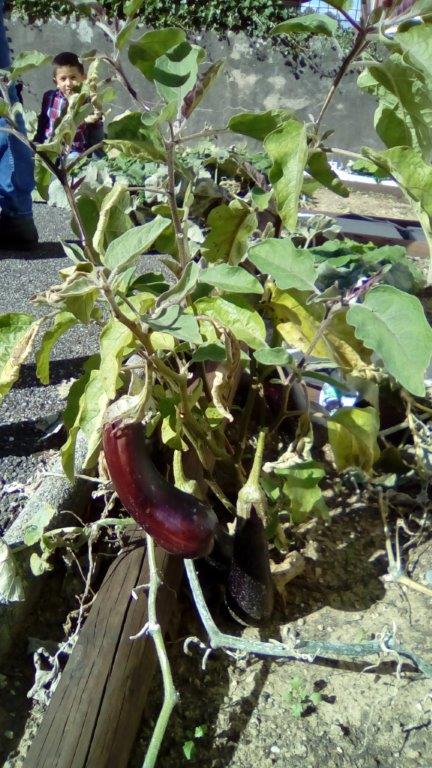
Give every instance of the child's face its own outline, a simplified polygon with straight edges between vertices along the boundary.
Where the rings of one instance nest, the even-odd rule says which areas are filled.
[[[68,65],[64,66],[61,66],[57,68],[54,74],[54,82],[63,95],[67,97],[75,91],[78,85],[84,81],[85,77],[77,67]]]

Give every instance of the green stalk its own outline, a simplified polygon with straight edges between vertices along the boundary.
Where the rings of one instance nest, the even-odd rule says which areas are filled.
[[[148,598],[148,633],[153,639],[162,675],[164,695],[163,703],[145,757],[142,768],[154,768],[159,752],[172,712],[178,701],[179,697],[174,685],[172,675],[161,628],[157,620],[156,600],[160,581],[156,565],[154,543],[152,537],[146,534],[150,582]]]

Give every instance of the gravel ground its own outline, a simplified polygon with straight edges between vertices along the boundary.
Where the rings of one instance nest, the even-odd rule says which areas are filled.
[[[64,436],[60,431],[48,437],[44,436],[51,420],[64,406],[60,384],[79,375],[83,360],[97,348],[97,328],[79,326],[70,330],[54,347],[51,368],[51,381],[49,386],[41,386],[35,376],[34,361],[31,357],[23,367],[20,380],[5,399],[0,409],[0,530],[18,513],[25,499],[25,486],[44,465],[55,449],[63,442]],[[30,297],[58,282],[58,270],[71,264],[65,256],[59,241],[74,237],[69,224],[69,215],[67,211],[37,202],[34,207],[34,215],[40,238],[39,247],[30,253],[0,251],[0,313],[23,311],[38,314],[41,310],[29,302]]]

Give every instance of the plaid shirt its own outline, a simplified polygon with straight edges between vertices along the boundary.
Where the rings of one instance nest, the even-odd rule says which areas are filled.
[[[35,137],[36,142],[41,143],[50,140],[53,135],[56,124],[59,119],[63,117],[67,109],[68,102],[66,97],[65,97],[59,89],[47,91],[43,96],[41,114],[39,115],[37,131]],[[81,123],[78,127],[73,141],[68,150],[81,153],[91,145],[88,139],[88,127],[86,123]]]

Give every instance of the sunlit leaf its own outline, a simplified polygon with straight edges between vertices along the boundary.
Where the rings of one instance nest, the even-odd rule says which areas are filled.
[[[36,320],[30,315],[23,313],[8,313],[0,316],[0,403],[18,378],[21,365],[25,362],[32,349],[35,338],[41,322],[40,320]]]
[[[244,299],[234,296],[225,296],[223,297],[210,297],[200,299],[194,303],[194,307],[200,315],[204,314],[218,321],[233,333],[237,339],[244,342],[253,349],[257,349],[264,344],[266,333],[265,325],[263,320],[259,313],[252,308]]]
[[[36,362],[36,375],[43,384],[49,384],[49,364],[52,348],[60,337],[76,324],[77,318],[72,314],[68,312],[61,312],[56,315],[52,324],[48,331],[45,332],[35,356]]]
[[[379,416],[376,410],[371,407],[364,408],[341,408],[327,420],[329,440],[333,453],[336,466],[339,471],[353,467],[361,469],[366,472],[371,472],[374,463],[379,459],[379,451],[377,440],[379,429]]]
[[[303,183],[303,178],[307,157],[306,126],[293,118],[268,135],[264,141],[265,150],[272,161],[272,166],[269,174],[269,178],[274,190],[278,212],[285,226],[290,230],[294,230],[297,222],[299,199]]]
[[[306,250],[297,249],[289,238],[278,239],[274,238],[269,238],[259,242],[248,250],[248,258],[262,273],[270,275],[280,289],[296,288],[300,290],[313,290],[316,277],[316,272],[313,255]]]
[[[200,249],[207,262],[223,261],[235,266],[240,262],[246,252],[248,239],[257,226],[257,218],[255,213],[247,204],[240,200],[234,200],[228,206],[224,204],[213,208],[208,217],[208,224],[211,229]]]
[[[258,279],[245,269],[241,267],[237,267],[226,264],[218,264],[199,271],[199,281],[215,287],[224,292],[248,294],[249,293],[258,294],[262,294],[263,289]]]

